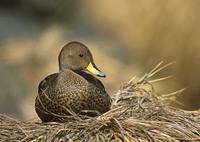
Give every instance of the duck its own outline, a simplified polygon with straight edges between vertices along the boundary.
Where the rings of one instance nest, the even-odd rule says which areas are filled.
[[[94,76],[105,78],[106,74],[99,70],[95,64],[92,54],[87,46],[80,42],[76,41],[71,41],[63,46],[59,54],[58,58],[59,68],[59,72],[51,74],[44,78],[39,84],[38,89],[38,93],[35,100],[35,110],[39,118],[44,122],[54,122],[66,121],[67,117],[65,116],[79,115],[83,115],[93,117],[97,116],[110,110],[112,100],[110,96],[106,91],[104,86],[102,82]]]

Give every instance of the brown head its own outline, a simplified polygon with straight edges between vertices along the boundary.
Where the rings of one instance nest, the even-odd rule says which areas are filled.
[[[100,77],[105,77],[106,75],[98,69],[94,63],[92,55],[88,48],[88,47],[81,43],[76,41],[71,41],[73,42],[70,42],[63,47],[60,53],[58,58],[59,62],[59,69],[62,70],[69,69],[75,71],[87,71],[91,73]]]

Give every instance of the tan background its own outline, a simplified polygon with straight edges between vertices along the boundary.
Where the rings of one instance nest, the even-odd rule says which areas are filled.
[[[34,109],[34,99],[37,93],[37,86],[40,80],[49,74],[57,72],[58,68],[57,63],[57,56],[62,46],[66,43],[72,40],[77,40],[82,42],[87,45],[91,50],[95,59],[97,66],[107,74],[107,78],[102,80],[110,94],[115,93],[125,81],[136,75],[140,76],[151,69],[155,65],[162,60],[166,62],[176,61],[175,65],[160,73],[160,77],[173,74],[174,78],[157,85],[158,93],[163,94],[169,93],[182,88],[188,88],[177,100],[185,104],[179,107],[193,110],[200,107],[200,44],[200,8],[199,10],[200,1],[196,0],[170,0],[166,1],[154,0],[149,1],[145,0],[135,1],[137,0],[109,0],[93,1],[89,0],[83,1],[70,1],[60,0],[56,1],[50,0],[2,0],[0,3],[0,102],[0,113],[4,113],[21,119],[28,120],[37,119]]]

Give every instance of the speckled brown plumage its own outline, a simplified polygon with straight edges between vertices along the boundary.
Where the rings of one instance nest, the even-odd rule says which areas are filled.
[[[87,113],[83,110],[92,110],[96,111],[100,113],[104,113],[110,109],[111,101],[110,97],[105,90],[104,86],[99,80],[89,73],[85,72],[85,69],[90,62],[94,63],[92,56],[88,48],[82,44],[78,42],[72,42],[64,46],[69,52],[65,52],[63,56],[68,56],[69,53],[72,50],[79,47],[79,48],[84,50],[88,50],[88,51],[84,53],[85,58],[80,58],[81,61],[78,63],[77,68],[69,68],[71,61],[65,64],[61,61],[61,55],[59,55],[59,59],[60,71],[56,73],[50,75],[40,82],[38,89],[38,96],[36,97],[35,106],[36,112],[40,118],[43,122],[56,121],[61,121],[59,116],[63,116],[70,115],[69,110],[74,112],[74,113],[87,115],[92,116],[98,115],[95,112],[89,112]],[[72,59],[75,58],[79,60],[78,55],[85,51],[77,50],[73,55]],[[87,61],[86,66],[82,65],[80,68],[80,64]],[[66,61],[67,62],[67,58]],[[62,66],[61,63],[62,62]]]

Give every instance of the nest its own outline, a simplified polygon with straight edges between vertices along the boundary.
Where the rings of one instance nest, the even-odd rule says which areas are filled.
[[[186,111],[168,106],[166,102],[176,95],[183,91],[182,90],[163,96],[158,96],[154,89],[153,84],[151,83],[169,78],[167,77],[154,80],[150,78],[163,69],[170,65],[172,63],[162,66],[162,62],[151,71],[140,78],[135,77],[125,84],[122,87],[113,97],[112,109],[105,113],[96,117],[84,118],[80,116],[71,116],[68,122],[63,123],[53,122],[48,123],[32,122],[22,122],[4,115],[0,115],[0,141],[18,141],[25,142],[29,141],[34,142],[40,141],[63,142],[67,141],[72,142],[72,141],[91,142],[101,141],[126,142],[177,142],[184,142],[189,141],[196,142],[200,142],[200,111]]]

